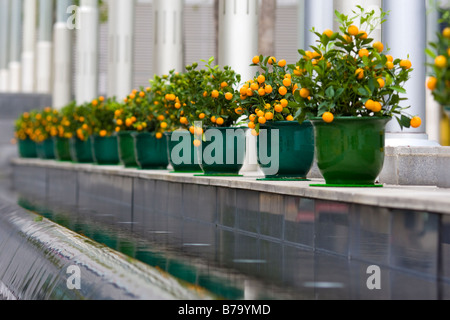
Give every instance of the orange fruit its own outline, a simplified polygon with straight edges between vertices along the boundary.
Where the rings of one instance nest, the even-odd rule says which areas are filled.
[[[269,121],[273,119],[274,118],[274,114],[270,112],[267,112],[265,115],[266,120],[270,120]]]
[[[251,132],[252,135],[256,137],[259,136],[259,132],[257,132],[254,128]]]
[[[303,73],[299,66],[298,65],[294,71],[294,75],[299,76],[301,76]]]
[[[283,85],[286,87],[290,87],[292,83],[291,79],[289,78],[285,78],[283,81]]]
[[[384,88],[385,87],[385,83],[384,79],[380,78],[378,78],[377,81],[380,87],[380,88]]]
[[[436,89],[437,85],[437,78],[435,77],[430,77],[427,82],[427,88],[432,91]]]
[[[393,62],[389,61],[386,62],[386,67],[390,70],[394,68],[394,66]]]
[[[239,115],[241,115],[245,112],[244,111],[242,107],[239,107],[235,109],[235,113]]]
[[[282,105],[280,104],[276,104],[274,108],[276,112],[281,113],[283,110],[284,109]]]
[[[256,114],[258,118],[259,117],[264,117],[265,114],[264,111],[258,110]]]
[[[168,126],[169,125],[165,122],[162,122],[160,125],[160,126],[162,129],[166,129]]]
[[[310,91],[308,89],[304,88],[303,87],[300,91],[300,95],[301,97],[306,99],[307,98],[310,96]]]
[[[281,106],[284,108],[286,108],[288,105],[288,101],[286,99],[282,99],[280,102]]]
[[[213,90],[211,94],[211,97],[215,99],[219,97],[219,92],[217,90]]]
[[[139,95],[141,98],[145,97],[146,93],[142,91],[139,93]]]
[[[268,63],[271,65],[272,65],[277,62],[277,59],[275,57],[271,57],[268,59]]]
[[[105,130],[101,130],[99,134],[100,134],[101,137],[106,137],[107,133],[107,131]]]
[[[263,88],[259,88],[258,91],[259,96],[264,96],[266,93],[265,89]]]
[[[283,59],[279,61],[278,64],[280,67],[284,68],[285,67],[287,63],[286,60]]]
[[[256,91],[260,88],[259,87],[258,83],[252,83],[250,87],[251,89],[252,90]]]
[[[435,58],[435,66],[441,69],[445,68],[447,64],[447,58],[445,56],[441,55]]]
[[[417,116],[416,116],[411,119],[411,127],[415,128],[419,128],[421,126],[422,122],[421,118]]]
[[[326,29],[323,33],[323,35],[325,35],[329,38],[331,38],[333,36],[334,32],[332,30],[328,29]]]
[[[253,90],[250,88],[248,88],[246,92],[246,95],[250,97],[253,96]]]
[[[228,86],[227,82],[222,82],[221,84],[221,88],[224,88]]]
[[[294,119],[292,115],[288,115],[290,116],[286,117],[286,120],[289,121],[294,121]]]
[[[325,112],[322,117],[323,121],[327,123],[332,123],[334,120],[334,116],[333,114],[329,112]]]
[[[259,75],[257,78],[258,83],[261,84],[265,82],[265,80],[266,80],[264,75]]]
[[[240,92],[241,95],[246,95],[247,91],[247,89],[250,87],[247,85],[243,85],[245,86],[241,87]]]
[[[256,126],[254,122],[249,122],[248,127],[251,129],[255,129]]]
[[[403,61],[402,59],[400,63],[400,67],[401,67],[405,69],[410,69],[412,67],[412,63],[409,60],[405,59]]]
[[[249,116],[249,120],[252,122],[254,122],[255,121],[257,116],[254,114],[253,114]]]
[[[387,61],[392,62],[394,61],[393,57],[390,55],[386,55]]]
[[[199,116],[199,119],[202,120],[206,117],[206,114],[205,113],[201,113]]]
[[[445,38],[450,39],[450,27],[447,27],[443,30],[442,34]]]
[[[233,99],[233,94],[229,92],[228,91],[225,95],[226,100],[230,101],[231,100]]]
[[[253,64],[259,64],[260,62],[260,57],[258,56],[254,56],[252,60]]]
[[[376,51],[380,53],[384,50],[384,46],[382,42],[377,41],[373,43],[373,47]]]
[[[355,77],[356,76],[358,80],[360,80],[364,78],[364,70],[360,68],[358,68],[355,73]]]
[[[260,117],[259,116],[258,121],[260,124],[265,124],[267,121],[267,119],[263,116],[264,117]]]
[[[366,102],[365,106],[368,110],[372,111],[372,110],[374,106],[374,101],[370,99]]]
[[[217,117],[216,124],[220,126],[224,124],[224,119],[220,117],[218,119]]]
[[[163,135],[161,132],[157,132],[159,133],[156,133],[156,138],[159,139],[157,140],[162,139]]]
[[[380,112],[382,110],[382,106],[380,102],[376,101],[374,101],[373,104],[372,111],[376,113]]]
[[[196,139],[193,143],[196,148],[197,146],[197,148],[201,146],[201,141]]]
[[[360,31],[359,36],[360,38],[365,40],[366,39],[368,38],[368,35],[366,31]]]
[[[357,26],[353,25],[351,25],[348,29],[348,33],[352,36],[357,36],[359,34],[359,30]]]
[[[370,54],[368,50],[364,48],[360,50],[359,53],[358,53],[361,58],[365,57],[363,56],[369,57]]]
[[[287,94],[288,90],[287,91],[286,87],[282,86],[281,88],[280,86],[278,93],[279,91],[279,94],[283,96]]]
[[[216,117],[214,116],[212,116],[210,120],[211,120],[212,123],[216,123]]]

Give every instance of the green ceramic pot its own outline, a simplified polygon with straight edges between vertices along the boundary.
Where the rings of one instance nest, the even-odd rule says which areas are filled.
[[[199,164],[197,150],[193,143],[194,141],[194,137],[189,131],[185,130],[165,133],[167,141],[168,153],[169,161],[175,172],[181,172],[179,173],[188,172],[188,173],[195,172],[203,172]]]
[[[381,172],[384,164],[385,154],[385,131],[386,125],[392,118],[370,117],[343,117],[341,118],[336,118],[332,123],[328,124],[321,119],[314,119],[310,121],[313,123],[315,135],[318,166],[328,185],[373,185]]]
[[[135,146],[136,160],[138,164],[140,169],[145,170],[166,170],[169,164],[168,154],[167,149],[167,139],[157,139],[154,133],[134,133],[133,135]]]
[[[41,159],[48,160],[52,160],[56,159],[54,149],[54,142],[52,138],[49,138],[42,142],[36,144],[36,150],[39,158]]]
[[[19,156],[22,158],[36,158],[38,157],[36,149],[36,143],[32,140],[29,138],[25,139],[27,140],[18,140],[18,148]]]
[[[202,152],[199,156],[201,169],[205,175],[238,175],[244,164],[246,148],[246,128],[222,128],[210,127],[205,132],[205,141],[202,142],[202,146],[197,148],[197,152],[202,151]]]
[[[266,178],[296,178],[305,179],[312,167],[314,160],[315,147],[314,140],[314,130],[311,122],[306,121],[301,124],[293,121],[270,121],[260,127],[261,129],[257,142],[258,162]]]
[[[120,161],[118,149],[118,140],[117,136],[101,137],[95,135],[91,137],[92,147],[92,152],[95,163],[99,165],[116,165],[120,164]]]
[[[128,168],[137,168],[138,166],[136,159],[135,152],[134,140],[132,134],[132,132],[128,131],[123,131],[118,134],[119,156],[120,160],[123,165]]]
[[[60,161],[71,161],[72,159],[70,151],[70,140],[66,138],[57,137],[53,137],[54,142],[55,154],[56,159]]]
[[[86,141],[85,141],[78,139],[80,138],[75,137],[75,138],[70,139],[70,149],[72,160],[73,161],[79,163],[93,163],[94,161],[92,151],[92,144],[90,136]]]

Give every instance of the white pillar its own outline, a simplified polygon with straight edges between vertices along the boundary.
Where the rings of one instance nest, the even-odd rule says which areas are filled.
[[[183,20],[184,0],[153,0],[154,46],[154,53],[153,57],[154,65],[154,74],[161,75],[169,73],[169,71],[174,70],[181,72],[184,70],[183,45]]]
[[[383,7],[384,11],[389,12],[387,19],[382,28],[383,41],[386,47],[390,49],[389,54],[396,59],[407,59],[408,55],[414,69],[410,79],[405,86],[408,100],[400,105],[405,106],[412,105],[408,112],[413,116],[417,115],[421,117],[423,121],[422,127],[416,129],[412,128],[402,130],[396,120],[391,121],[387,126],[387,144],[395,146],[400,145],[426,145],[430,144],[426,131],[426,101],[425,97],[426,61],[425,49],[426,45],[426,10],[425,1],[421,0],[383,0]]]
[[[358,5],[364,8],[366,12],[374,11],[379,18],[380,9],[382,6],[382,0],[334,0],[334,8],[341,13],[352,17],[356,15],[352,11],[359,12]],[[381,25],[369,36],[376,41],[382,41],[381,32]],[[339,25],[334,18],[334,30],[339,32]],[[359,21],[354,21],[355,25],[361,28]],[[367,31],[363,26],[363,30]]]
[[[305,1],[307,0],[297,0],[298,3],[297,8],[297,20],[298,40],[298,48],[303,49],[305,48],[305,34],[306,36],[305,27],[305,18],[306,20],[305,13]]]
[[[98,50],[99,28],[99,19],[98,0],[81,0],[81,5],[79,9],[80,28],[78,31],[78,40],[77,44],[78,52],[77,89],[76,96],[76,100],[78,104],[91,101],[98,97]]]
[[[36,31],[36,18],[37,0],[24,0],[23,35],[23,50],[21,60],[22,58],[22,91],[26,93],[31,93],[35,91],[35,49],[35,45],[36,41],[35,37]]]
[[[107,89],[107,93],[108,97],[114,97],[116,94],[116,82],[117,72],[116,68],[117,54],[117,43],[116,45],[117,31],[118,15],[116,15],[117,9],[117,0],[109,0],[108,3],[108,54]]]
[[[52,89],[52,60],[53,56],[52,52],[53,48],[52,38],[53,18],[53,7],[54,3],[53,0],[39,0],[39,30],[37,46],[37,75],[36,73],[37,81],[37,93],[51,93]]]
[[[333,22],[335,18],[333,0],[305,0],[305,50],[310,50],[310,46],[317,45],[317,36],[310,31],[314,27],[317,32],[321,33],[327,29],[333,29]]]
[[[222,67],[229,66],[242,76],[242,81],[246,81],[252,79],[256,72],[254,67],[249,67],[254,56],[259,55],[258,48],[258,23],[259,9],[257,0],[240,1],[228,0],[220,0],[219,5],[219,39],[218,64]],[[246,32],[251,32],[245,37]]]
[[[67,22],[71,14],[66,11],[73,4],[73,0],[57,0],[57,20],[54,26],[54,70],[53,93],[53,98],[52,100],[54,109],[61,109],[72,101],[72,41],[73,35],[72,31],[68,26]]]
[[[11,23],[10,56],[9,68],[10,82],[10,86],[9,91],[17,93],[21,91],[21,55],[22,39],[21,41],[22,33],[22,1],[11,1]]]
[[[8,68],[9,58],[9,51],[10,25],[10,0],[0,0],[0,92],[5,92],[9,91],[9,72]]]
[[[117,59],[115,63],[116,67],[116,71],[115,96],[120,99],[125,97],[130,94],[130,93],[133,88],[133,75],[134,47],[134,31],[135,9],[136,0],[116,0],[117,8],[116,13],[119,15],[115,18],[116,24],[116,40],[117,42],[115,47],[116,53],[115,55]]]

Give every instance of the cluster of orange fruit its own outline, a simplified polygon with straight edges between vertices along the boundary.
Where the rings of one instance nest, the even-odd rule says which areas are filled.
[[[449,66],[448,61],[449,56],[450,58],[450,46],[447,50],[446,56],[442,54],[435,57],[434,64],[436,68],[443,70]],[[434,76],[430,76],[427,82],[427,86],[429,90],[433,91],[437,89],[438,81],[438,79]],[[449,39],[450,39],[450,27],[445,27],[442,33],[442,34],[444,38]],[[445,84],[447,88],[450,88],[450,80],[446,80]]]

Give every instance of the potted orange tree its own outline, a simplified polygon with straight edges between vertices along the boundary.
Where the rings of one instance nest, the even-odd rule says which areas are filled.
[[[115,124],[114,122],[115,112],[118,108],[118,102],[113,98],[106,99],[101,96],[99,98],[94,100],[86,105],[90,112],[86,120],[87,121],[86,126],[82,126],[80,133],[85,136],[90,133],[92,148],[92,154],[95,163],[101,165],[118,165],[120,161],[118,149],[118,139],[115,130]]]
[[[245,155],[246,137],[245,128],[238,127],[238,121],[244,110],[238,106],[239,92],[237,88],[241,80],[241,76],[228,66],[223,67],[213,66],[214,59],[212,56],[206,63],[205,67],[191,81],[189,99],[186,103],[186,109],[187,121],[194,126],[193,131],[196,136],[194,143],[198,151],[201,169],[205,175],[238,175],[244,163]]]
[[[14,134],[17,141],[19,157],[23,158],[37,158],[36,143],[34,137],[34,125],[35,117],[38,111],[34,110],[22,113],[19,118],[15,122],[15,132]]]
[[[34,117],[33,122],[34,131],[33,132],[33,138],[37,145],[37,153],[39,158],[44,159],[55,160],[55,146],[54,141],[52,137],[53,122],[49,119],[54,117],[54,110],[50,107],[45,107],[44,110],[37,112]]]
[[[314,137],[312,124],[308,121],[301,123],[293,120],[297,107],[297,103],[294,98],[294,94],[299,90],[296,80],[300,73],[294,66],[288,66],[285,59],[279,61],[274,57],[255,56],[251,64],[259,69],[254,78],[244,84],[240,89],[240,105],[250,117],[248,125],[254,135],[258,136],[257,145],[258,162],[266,177],[261,180],[305,180],[312,166],[314,159]],[[299,94],[304,95],[304,89]]]
[[[72,112],[76,105],[75,102],[73,102],[61,109],[61,111],[54,110],[54,116],[48,116],[47,120],[52,121],[51,135],[54,141],[56,159],[63,161],[72,161],[72,158],[70,148],[70,140],[73,136],[74,128],[73,116]]]
[[[294,95],[299,107],[294,117],[301,122],[308,118],[314,126],[318,166],[328,185],[342,185],[373,186],[384,164],[385,136],[385,127],[388,122],[395,118],[402,128],[417,127],[421,122],[420,118],[407,113],[407,108],[401,106],[400,102],[407,99],[400,97],[405,94],[404,85],[408,80],[413,69],[407,57],[395,58],[385,53],[384,45],[370,38],[371,33],[384,22],[387,14],[381,10],[379,19],[375,11],[366,12],[362,7],[358,6],[352,17],[336,12],[337,20],[340,25],[339,33],[329,30],[319,33],[312,30],[317,36],[317,45],[311,47],[311,51],[299,50],[301,57],[295,66],[302,75],[298,80],[300,90]]]
[[[72,161],[79,163],[93,163],[94,161],[92,150],[92,146],[91,137],[93,133],[93,123],[91,120],[91,107],[89,103],[78,105],[74,102],[63,108],[62,113],[66,116],[70,123],[70,126],[66,130],[72,132],[72,137],[70,140],[70,150]]]
[[[438,38],[436,42],[430,42],[426,52],[434,61],[434,63],[430,64],[431,69],[430,76],[427,82],[428,89],[431,90],[434,100],[440,104],[449,115],[450,113],[450,11],[442,11],[442,19],[439,21],[447,26],[438,34]]]

